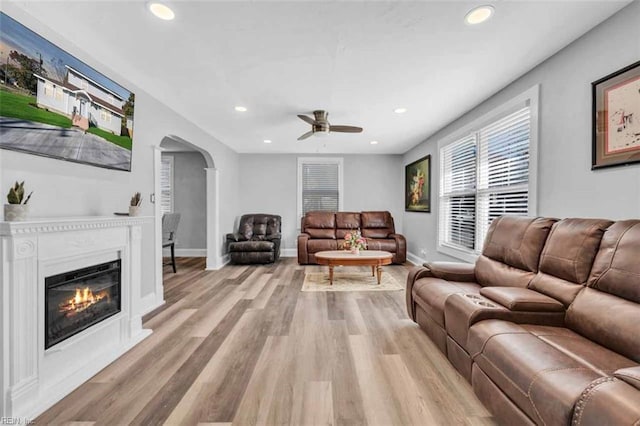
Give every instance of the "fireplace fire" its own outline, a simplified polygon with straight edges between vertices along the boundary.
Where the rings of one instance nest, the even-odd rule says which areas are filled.
[[[111,316],[121,311],[120,293],[121,289],[121,261],[117,260],[69,272],[46,278],[45,319],[46,335],[45,350],[54,345]]]

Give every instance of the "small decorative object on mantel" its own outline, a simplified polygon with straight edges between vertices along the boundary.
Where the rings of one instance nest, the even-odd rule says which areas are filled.
[[[138,192],[137,191],[131,199],[129,209],[129,216],[138,216],[139,214],[139,210],[142,202],[142,198],[141,193]]]
[[[4,215],[5,221],[24,221],[27,219],[29,208],[28,203],[33,192],[29,193],[25,200],[24,195],[25,194],[24,187],[24,181],[20,183],[16,181],[15,185],[11,187],[7,196],[8,204],[5,204],[4,209]]]
[[[361,250],[366,250],[367,247],[366,240],[361,234],[360,229],[352,232],[345,234],[344,241],[344,245],[345,249],[349,249],[352,254],[359,254]]]
[[[405,167],[405,211],[414,212],[423,212],[430,213],[430,207],[431,203],[430,194],[430,176],[431,156],[428,155],[410,164]]]
[[[625,165],[640,162],[640,61],[639,61],[592,83],[592,170],[607,167]]]

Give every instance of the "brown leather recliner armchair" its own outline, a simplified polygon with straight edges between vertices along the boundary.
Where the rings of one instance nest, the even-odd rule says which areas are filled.
[[[476,394],[501,424],[591,425],[612,424],[637,424],[640,420],[640,338],[637,331],[640,312],[640,220],[615,222],[596,219],[556,219],[504,217],[493,221],[482,252],[475,265],[440,262],[432,262],[412,270],[407,281],[407,305],[409,314],[432,339],[459,372],[471,383]]]
[[[227,244],[227,249],[232,263],[241,264],[263,264],[272,263],[278,260],[280,255],[281,235],[281,216],[277,215],[263,214],[246,214],[241,217],[238,232],[227,234],[226,238]]]
[[[315,264],[315,253],[328,250],[337,250],[342,248],[341,243],[347,233],[359,229],[366,239],[369,250],[378,250],[387,251],[393,254],[392,263],[401,264],[406,261],[406,241],[404,236],[395,233],[394,219],[388,211],[352,212],[335,212],[313,211],[308,213],[302,218],[301,229],[302,233],[298,237],[298,263],[303,264]]]

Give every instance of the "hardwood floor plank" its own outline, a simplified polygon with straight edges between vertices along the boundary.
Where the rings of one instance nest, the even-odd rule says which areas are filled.
[[[250,304],[250,301],[239,301],[212,332],[203,342],[173,377],[154,397],[141,411],[131,424],[138,425],[158,424],[165,421],[207,363],[211,355],[216,352]]]

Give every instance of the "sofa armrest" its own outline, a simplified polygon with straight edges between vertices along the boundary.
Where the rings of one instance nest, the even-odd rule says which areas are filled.
[[[414,284],[418,279],[428,277],[433,277],[430,270],[428,268],[421,266],[416,266],[411,268],[408,274],[406,284],[406,293],[405,291],[406,298],[407,312],[410,318],[414,321],[416,320],[415,315],[415,306],[413,300],[412,293],[412,289]]]
[[[308,264],[309,262],[307,248],[307,243],[311,236],[307,233],[300,233],[297,238],[297,244],[298,264]]]
[[[603,377],[591,383],[582,394],[575,405],[571,424],[578,426],[625,425],[638,425],[640,421],[640,391],[626,382],[612,377]]]
[[[226,241],[229,242],[236,242],[240,241],[240,234],[236,233],[228,233],[226,236]]]
[[[475,265],[471,264],[454,262],[428,262],[423,265],[429,269],[434,277],[440,278],[445,280],[463,282],[476,282],[475,271]]]
[[[396,244],[396,248],[395,261],[400,264],[406,262],[406,251],[407,253],[406,245],[406,240],[404,236],[400,234],[393,233],[387,237],[394,239]]]
[[[614,376],[619,379],[624,381],[639,390],[640,390],[640,366],[635,366],[637,367],[632,367],[620,369],[614,372]]]
[[[511,311],[540,312],[562,312],[566,309],[562,303],[552,298],[545,295],[529,289],[516,287],[485,287],[479,290],[481,295],[505,307]]]

